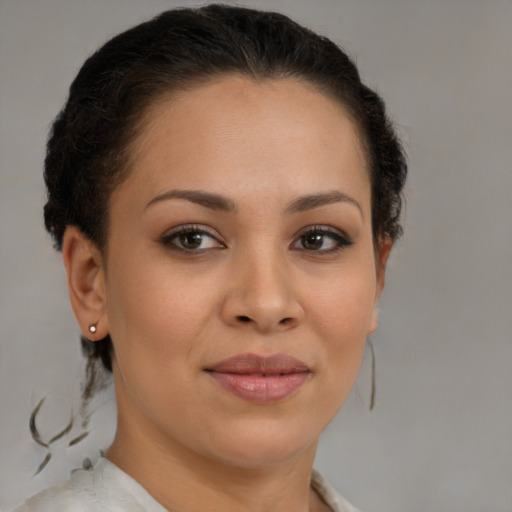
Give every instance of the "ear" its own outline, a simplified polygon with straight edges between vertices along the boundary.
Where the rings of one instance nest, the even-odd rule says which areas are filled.
[[[64,234],[62,248],[64,264],[66,269],[68,290],[73,311],[83,334],[89,339],[96,340],[104,338],[108,333],[108,325],[105,306],[106,304],[105,283],[102,256],[96,245],[92,242],[75,226],[68,226]],[[89,326],[95,326],[95,331],[90,333]]]
[[[387,236],[380,239],[379,240],[376,252],[376,291],[374,304],[374,308],[371,319],[368,334],[372,334],[377,329],[378,323],[378,303],[385,284],[386,265],[392,248],[393,242],[390,237]]]

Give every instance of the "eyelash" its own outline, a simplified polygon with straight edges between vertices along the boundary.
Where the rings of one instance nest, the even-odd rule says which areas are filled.
[[[173,250],[182,252],[186,254],[195,255],[204,254],[211,251],[226,248],[225,244],[217,239],[217,237],[198,225],[183,225],[162,237],[161,242],[167,247]],[[307,253],[328,254],[339,252],[352,245],[353,241],[346,235],[341,232],[325,226],[312,226],[303,231],[291,245],[291,247]],[[188,248],[178,245],[180,238],[185,236],[189,237],[197,235],[201,236],[200,244],[204,242],[204,237],[215,241],[216,247],[198,248]],[[309,249],[304,246],[305,240],[309,237],[322,237],[320,245],[324,245],[324,237],[329,239],[336,245],[328,249],[316,248],[318,249]],[[294,247],[301,242],[302,247]]]
[[[336,245],[329,249],[308,249],[303,246],[300,250],[307,252],[323,254],[330,254],[339,252],[352,245],[353,245],[353,241],[348,236],[341,232],[325,226],[313,226],[302,232],[292,246],[300,242],[304,243],[304,240],[308,237],[325,237],[330,239]]]
[[[161,240],[163,244],[173,250],[174,250],[189,254],[203,254],[207,251],[226,248],[224,244],[218,240],[218,238],[203,228],[197,225],[183,225],[162,237]],[[180,240],[180,237],[190,236],[199,235],[202,237],[206,237],[216,242],[217,247],[198,249],[181,247],[175,242]]]

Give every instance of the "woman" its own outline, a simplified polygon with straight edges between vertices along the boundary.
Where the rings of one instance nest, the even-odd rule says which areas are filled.
[[[386,262],[394,240],[399,236],[400,195],[407,172],[403,153],[378,96],[361,83],[355,66],[336,45],[278,14],[212,4],[199,10],[171,10],[110,40],[85,63],[71,87],[68,101],[53,125],[45,166],[48,201],[45,207],[45,224],[63,253],[71,302],[89,353],[89,369],[98,359],[113,372],[118,412],[117,430],[113,443],[93,469],[76,471],[68,482],[37,495],[18,510],[141,510],[150,511],[239,510],[354,511],[312,468],[318,438],[346,398],[357,376],[367,335],[377,328],[377,303],[383,288]]]

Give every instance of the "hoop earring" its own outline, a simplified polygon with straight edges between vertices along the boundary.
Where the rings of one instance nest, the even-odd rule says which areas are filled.
[[[367,341],[370,348],[371,360],[371,388],[370,401],[369,410],[372,411],[375,405],[376,385],[376,360],[373,345],[370,339],[368,337]]]

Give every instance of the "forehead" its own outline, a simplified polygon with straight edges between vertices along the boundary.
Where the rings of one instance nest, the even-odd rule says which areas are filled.
[[[355,184],[369,188],[369,182],[363,146],[355,123],[341,104],[306,82],[294,79],[267,79],[257,81],[247,76],[224,76],[188,90],[160,98],[147,109],[139,134],[130,148],[130,174],[128,179],[144,189],[156,189],[168,186],[176,187],[222,189],[228,184],[232,190],[255,190],[266,186],[285,187],[293,194],[295,188],[329,188],[325,181],[331,182],[330,188],[348,188]],[[297,189],[296,194],[305,192]]]

